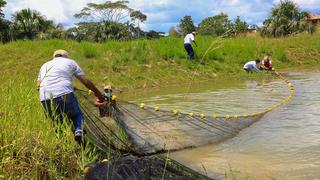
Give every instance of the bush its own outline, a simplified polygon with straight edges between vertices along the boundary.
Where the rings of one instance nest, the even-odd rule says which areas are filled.
[[[83,53],[83,56],[86,58],[97,58],[98,54],[98,51],[96,47],[92,45],[94,44],[86,42],[81,42],[80,45],[82,49]]]

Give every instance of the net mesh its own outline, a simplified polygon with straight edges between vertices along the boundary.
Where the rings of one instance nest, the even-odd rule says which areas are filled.
[[[123,101],[118,101],[116,105],[107,104],[111,116],[100,118],[98,109],[91,102],[89,97],[82,91],[79,102],[86,119],[85,124],[86,129],[97,146],[103,149],[112,148],[124,152],[129,152],[141,155],[152,154],[168,151],[172,151],[201,146],[206,144],[219,142],[234,136],[242,130],[260,119],[264,114],[251,117],[218,117],[206,116],[208,117],[192,116],[189,114],[159,110],[155,110],[150,107],[141,107],[135,104]]]
[[[140,155],[146,155],[155,154],[168,151],[174,151],[188,148],[197,147],[211,143],[217,143],[226,139],[233,137],[243,129],[258,121],[267,113],[289,101],[294,96],[294,89],[292,84],[280,74],[276,72],[274,74],[280,79],[287,83],[290,93],[288,97],[274,106],[269,107],[266,111],[248,115],[236,115],[232,116],[228,115],[222,117],[188,114],[181,113],[175,110],[171,111],[161,110],[156,107],[147,107],[143,104],[138,105],[124,101],[118,101],[115,103],[108,103],[105,108],[107,109],[108,117],[100,117],[98,108],[94,106],[92,97],[85,91],[77,91],[78,94],[80,107],[85,115],[85,127],[88,133],[89,138],[102,150],[112,149],[121,154],[126,153],[130,153]]]

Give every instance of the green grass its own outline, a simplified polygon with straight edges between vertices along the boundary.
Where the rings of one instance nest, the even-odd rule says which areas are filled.
[[[21,76],[22,79],[13,78],[3,83],[0,92],[1,110],[5,115],[0,120],[0,174],[6,179],[10,177],[15,178],[24,179],[32,177],[39,179],[58,178],[81,178],[81,167],[87,162],[92,161],[96,156],[89,154],[90,148],[85,151],[78,148],[73,140],[73,135],[69,125],[63,126],[53,125],[51,120],[45,117],[38,100],[35,90],[28,80]],[[57,134],[52,126],[57,128],[65,133]]]
[[[53,52],[57,49],[64,49],[68,51],[71,57],[77,61],[87,74],[100,88],[105,84],[111,82],[117,87],[126,91],[134,91],[138,88],[146,88],[193,83],[192,78],[196,81],[211,79],[240,79],[255,78],[257,74],[247,74],[242,71],[242,67],[245,62],[258,57],[262,58],[267,54],[271,54],[274,66],[278,69],[292,67],[315,66],[319,64],[320,58],[320,34],[310,35],[301,34],[295,37],[272,39],[266,39],[258,37],[244,37],[233,39],[217,40],[213,37],[196,37],[199,47],[195,49],[197,59],[193,62],[188,61],[183,46],[181,38],[164,38],[156,40],[141,40],[126,42],[109,41],[102,44],[91,44],[93,43],[56,40],[36,41],[18,41],[0,46],[0,81],[1,85],[0,92],[0,111],[5,114],[0,119],[0,177],[22,179],[31,177],[38,178],[81,178],[81,170],[85,163],[93,161],[96,157],[95,153],[78,149],[73,141],[72,133],[67,125],[64,135],[57,136],[52,127],[51,120],[44,117],[35,86],[35,81],[39,70],[42,64],[51,59]],[[220,46],[220,48],[208,52],[207,56],[202,57],[212,43],[215,42],[213,48]],[[79,82],[75,81],[80,88]]]

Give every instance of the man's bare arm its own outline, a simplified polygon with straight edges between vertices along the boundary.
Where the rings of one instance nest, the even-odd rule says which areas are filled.
[[[93,83],[92,81],[87,78],[87,77],[83,75],[84,76],[77,76],[77,79],[79,79],[81,83],[85,85],[88,89],[92,90],[95,94],[95,96],[101,100],[103,100],[104,99],[102,94]]]
[[[39,80],[37,80],[36,83],[37,90],[41,89],[40,88],[41,81]]]
[[[193,40],[193,42],[196,46],[197,47],[199,46],[197,45],[195,40]]]

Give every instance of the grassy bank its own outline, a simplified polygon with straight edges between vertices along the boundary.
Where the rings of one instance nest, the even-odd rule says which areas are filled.
[[[181,43],[182,39],[176,38],[166,38],[150,41],[146,40],[142,40],[127,42],[119,42],[113,41],[102,44],[94,44],[85,42],[79,43],[71,41],[50,40],[46,41],[19,41],[4,45],[0,45],[0,56],[1,76],[12,79],[16,78],[25,77],[34,80],[37,75],[39,69],[43,63],[50,59],[53,51],[59,48],[68,50],[73,58],[82,66],[88,76],[100,85],[111,82],[119,87],[127,89],[131,89],[139,87],[161,86],[190,81],[191,77],[196,76],[196,79],[207,79],[218,78],[222,76],[232,76],[237,77],[246,75],[242,71],[242,67],[245,62],[251,59],[262,58],[267,54],[271,54],[274,66],[278,68],[291,67],[304,65],[309,66],[315,65],[319,62],[320,52],[320,35],[300,35],[296,37],[275,39],[265,39],[258,37],[246,37],[242,38],[217,40],[212,37],[196,37],[199,47],[195,48],[197,59],[194,63],[186,60],[187,56]],[[208,48],[214,42],[214,47],[221,47],[211,51],[201,60]]]
[[[248,75],[242,71],[243,64],[248,60],[258,57],[262,58],[265,54],[272,54],[274,67],[279,68],[313,66],[318,65],[320,58],[320,35],[299,35],[295,37],[275,39],[265,39],[258,37],[248,37],[218,40],[213,37],[196,37],[199,47],[195,49],[197,58],[195,62],[186,61],[186,54],[183,48],[182,39],[174,38],[164,38],[156,40],[141,40],[129,42],[118,42],[114,41],[101,44],[91,44],[93,43],[55,40],[41,41],[18,41],[0,46],[0,81],[1,85],[0,92],[0,112],[5,113],[0,119],[0,178],[24,178],[28,177],[43,178],[47,177],[64,178],[77,178],[81,176],[81,168],[85,163],[93,160],[95,156],[87,152],[77,149],[72,139],[70,127],[61,127],[67,129],[65,134],[58,135],[52,130],[50,120],[45,118],[38,100],[38,93],[35,89],[35,79],[42,64],[51,58],[53,51],[57,49],[66,49],[70,54],[82,67],[88,76],[101,87],[106,83],[111,82],[118,87],[127,91],[142,88],[165,86],[192,82],[193,77],[196,81],[208,79],[237,78],[251,78],[256,75]],[[202,59],[203,55],[213,43],[213,48],[221,47],[211,51]]]

